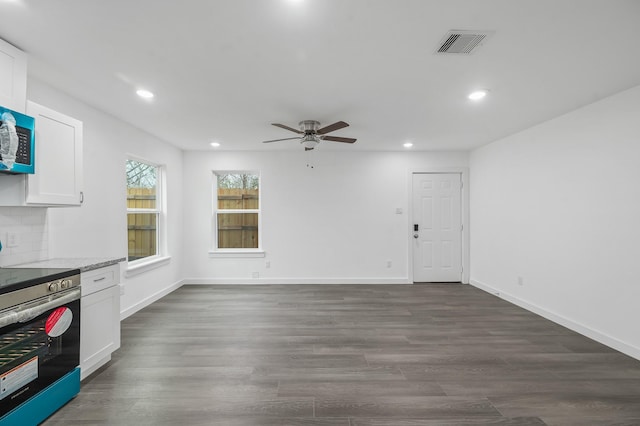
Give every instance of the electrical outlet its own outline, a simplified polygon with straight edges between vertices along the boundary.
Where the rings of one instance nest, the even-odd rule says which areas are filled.
[[[270,267],[270,261],[267,260],[265,263],[265,268],[269,269]]]
[[[523,286],[524,284],[524,280],[522,276],[518,276],[517,278],[517,282],[519,286]]]
[[[387,260],[386,262],[386,266],[387,268],[391,268],[392,266],[392,260]]]
[[[17,247],[20,243],[20,241],[19,234],[14,232],[8,232],[7,235],[6,243],[6,247]]]
[[[252,272],[252,278],[255,279],[259,278],[259,272]]]

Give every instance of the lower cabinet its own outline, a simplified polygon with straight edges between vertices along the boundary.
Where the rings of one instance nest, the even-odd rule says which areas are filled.
[[[120,301],[119,278],[119,264],[81,273],[81,286],[82,290],[81,303],[81,334],[80,357],[81,381],[109,361],[112,353],[120,347]]]

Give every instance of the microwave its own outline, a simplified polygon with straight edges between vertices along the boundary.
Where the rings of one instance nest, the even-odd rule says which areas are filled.
[[[0,106],[0,173],[11,174],[33,174],[35,171],[35,118],[23,114]]]

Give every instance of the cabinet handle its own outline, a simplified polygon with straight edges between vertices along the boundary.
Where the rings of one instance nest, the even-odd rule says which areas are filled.
[[[94,278],[93,282],[98,282],[106,279],[106,277],[103,277],[95,279]]]
[[[84,194],[82,190],[80,193],[80,203],[81,205],[84,201]]]

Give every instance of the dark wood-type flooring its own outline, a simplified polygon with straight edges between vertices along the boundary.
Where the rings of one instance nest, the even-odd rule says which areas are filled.
[[[640,362],[468,285],[327,285],[185,286],[122,322],[122,348],[114,354],[113,361],[84,382],[79,395],[45,422],[45,426],[92,425],[356,426],[551,425],[640,425]]]

